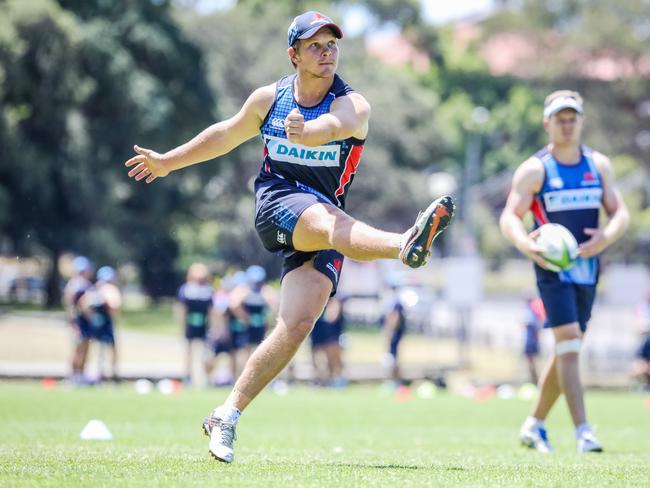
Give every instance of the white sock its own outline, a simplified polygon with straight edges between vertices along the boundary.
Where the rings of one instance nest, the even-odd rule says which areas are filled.
[[[214,409],[214,415],[226,422],[237,423],[241,415],[241,411],[232,405],[224,404]]]
[[[586,422],[581,424],[576,427],[576,438],[580,438],[583,433],[586,432],[590,432],[591,430],[591,426],[587,423]]]
[[[530,416],[528,416],[525,421],[523,426],[527,429],[540,428],[544,429],[545,427],[544,420],[538,419],[534,417]]]
[[[405,243],[407,239],[407,237],[403,235],[400,240],[399,245],[399,251],[400,255],[403,249],[404,249]]]

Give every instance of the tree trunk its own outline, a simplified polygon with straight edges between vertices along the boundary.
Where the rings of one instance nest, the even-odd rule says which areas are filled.
[[[45,306],[49,309],[61,307],[61,294],[59,266],[60,249],[50,249],[50,254],[51,264],[47,278],[46,289],[46,299]]]

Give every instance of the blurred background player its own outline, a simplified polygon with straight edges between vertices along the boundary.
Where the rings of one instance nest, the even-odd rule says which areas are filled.
[[[527,360],[527,364],[529,372],[529,379],[532,384],[537,384],[538,378],[536,364],[536,360],[540,353],[539,336],[539,332],[544,325],[546,318],[546,314],[542,300],[539,298],[529,298],[526,302],[524,325],[525,335],[524,354]]]
[[[83,384],[85,380],[84,377],[84,370],[89,344],[91,330],[89,323],[79,307],[79,300],[88,289],[92,286],[93,270],[93,266],[90,260],[83,256],[78,256],[73,259],[73,269],[74,273],[64,288],[63,299],[66,316],[72,328],[74,339],[74,350],[71,362],[71,380],[73,384]]]
[[[650,391],[650,292],[648,292],[646,300],[637,307],[636,314],[637,330],[640,336],[640,345],[633,366],[633,374],[641,383],[644,391]]]
[[[232,288],[228,295],[227,319],[230,338],[230,353],[232,357],[233,370],[235,380],[238,378],[249,356],[249,347],[248,328],[247,324],[248,316],[242,305],[242,300],[248,289],[248,279],[245,271],[240,270],[234,273],[232,280]]]
[[[383,332],[387,342],[387,352],[384,358],[384,364],[390,371],[390,379],[393,386],[397,387],[402,383],[402,378],[398,360],[398,349],[406,328],[406,319],[403,305],[399,294],[400,288],[399,284],[395,281],[390,283],[390,291],[381,320],[382,324]]]
[[[347,386],[347,381],[343,374],[343,367],[341,338],[344,327],[343,301],[341,297],[336,296],[330,298],[323,313],[316,322],[310,336],[315,379],[316,384],[323,386],[342,387]]]
[[[277,309],[277,297],[273,288],[265,284],[266,278],[266,272],[264,268],[258,265],[252,265],[246,269],[246,281],[245,286],[238,287],[233,294],[234,296],[231,302],[231,306],[239,311],[247,330],[248,356],[264,340],[269,322],[271,321]]]
[[[229,326],[229,295],[232,290],[234,283],[232,276],[225,276],[220,281],[215,280],[214,285],[215,291],[213,295],[212,318],[207,339],[214,354],[208,362],[208,373],[212,383],[216,386],[228,385],[234,383],[236,366],[235,368],[234,357],[231,353],[231,336]],[[228,359],[228,366],[225,368],[219,368],[218,360],[221,355],[227,355]]]
[[[206,376],[209,372],[208,355],[206,340],[211,315],[213,292],[213,288],[209,282],[209,275],[207,267],[202,263],[194,263],[188,268],[186,282],[180,288],[178,292],[179,316],[187,342],[186,365],[186,381],[196,383],[197,379],[192,377],[196,349],[201,360]]]
[[[98,369],[99,379],[111,378],[114,382],[118,380],[117,364],[118,358],[115,342],[114,326],[121,307],[122,300],[120,291],[117,285],[117,276],[115,270],[108,266],[103,266],[97,271],[96,282],[82,296],[79,301],[80,307],[90,327],[91,333],[91,338],[96,340],[99,346],[98,357]],[[110,356],[109,362],[110,366],[108,375],[104,375],[104,355],[107,348]]]
[[[622,236],[628,226],[629,214],[615,182],[612,164],[606,156],[581,144],[583,121],[583,99],[576,91],[561,90],[552,93],[546,98],[543,113],[543,125],[549,136],[549,144],[521,164],[513,174],[512,187],[500,220],[501,231],[523,254],[534,261],[537,287],[547,314],[547,326],[551,328],[555,342],[555,352],[541,377],[539,396],[530,415],[521,427],[520,438],[523,444],[542,452],[549,452],[551,447],[546,434],[545,420],[559,396],[563,393],[576,429],[577,448],[579,452],[599,452],[603,450],[587,420],[582,382],[579,369],[579,355],[596,294],[599,272],[599,254]],[[573,234],[579,244],[577,261],[569,270],[559,272],[552,271],[541,254],[542,250],[535,241],[540,226],[549,222],[563,225]],[[535,230],[528,234],[522,219],[528,211],[532,212],[535,222]],[[604,226],[599,228],[599,211],[602,206],[610,218]]]

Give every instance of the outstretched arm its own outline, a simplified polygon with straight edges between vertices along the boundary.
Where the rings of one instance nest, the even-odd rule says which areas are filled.
[[[274,85],[268,85],[254,91],[246,101],[238,113],[229,119],[212,125],[204,130],[188,142],[163,154],[135,145],[134,150],[138,155],[128,160],[124,165],[134,168],[129,171],[128,176],[133,177],[138,181],[146,178],[146,182],[150,183],[158,177],[167,176],[170,172],[226,154],[235,148],[256,135],[262,122],[273,102],[275,90]]]
[[[297,143],[313,147],[337,140],[346,139],[350,137],[365,138],[368,128],[368,122],[370,115],[370,106],[362,95],[355,93],[338,98],[332,102],[329,113],[324,114],[311,121],[304,122],[304,118],[298,109],[294,109],[287,117],[285,121],[285,131],[290,142]]]
[[[594,153],[594,161],[599,171],[601,178],[603,190],[603,195],[602,204],[609,218],[607,223],[602,229],[595,229],[589,228],[585,229],[585,233],[591,237],[579,246],[578,252],[581,257],[587,258],[598,254],[621,237],[627,228],[629,223],[629,213],[625,203],[619,190],[616,185],[612,165],[609,159],[601,153]]]

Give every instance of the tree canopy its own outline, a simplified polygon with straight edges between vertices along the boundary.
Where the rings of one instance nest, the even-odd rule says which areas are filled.
[[[154,296],[172,293],[184,268],[194,260],[208,260],[220,269],[257,263],[279,273],[279,261],[263,250],[252,225],[254,206],[251,184],[262,158],[261,141],[253,140],[220,159],[192,167],[147,186],[128,181],[123,165],[134,143],[163,152],[184,142],[210,124],[233,115],[252,91],[293,70],[286,53],[286,29],[293,16],[307,9],[321,9],[338,21],[359,4],[369,13],[365,32],[356,37],[346,36],[341,43],[340,75],[369,100],[373,110],[366,148],[347,204],[350,214],[388,230],[400,230],[430,198],[427,175],[443,170],[457,177],[461,190],[472,184],[480,198],[467,212],[476,224],[481,251],[494,264],[514,252],[497,233],[496,219],[505,199],[511,170],[546,142],[540,119],[543,97],[559,87],[579,89],[586,99],[587,121],[584,141],[612,157],[634,215],[632,229],[609,256],[647,261],[650,248],[649,190],[642,185],[650,141],[647,62],[649,4],[630,0],[618,2],[570,0],[537,2],[501,0],[496,13],[472,26],[473,36],[460,38],[457,26],[433,26],[422,20],[419,1],[328,2],[240,0],[235,7],[205,15],[193,9],[193,0],[131,2],[127,0],[0,0],[0,206],[0,237],[15,255],[47,255],[53,263],[64,250],[87,254],[99,264],[136,263],[146,291]],[[365,37],[389,25],[430,61],[426,70],[406,64],[391,66],[368,54]],[[515,70],[495,74],[489,49],[503,39],[520,42],[535,56],[516,58]],[[53,265],[50,280],[50,302],[57,301],[57,269]],[[612,79],[602,78],[602,63],[610,63],[620,75]],[[471,151],[478,151],[478,166],[469,171],[464,167]],[[511,57],[511,49],[496,54]]]
[[[0,134],[1,146],[0,193],[8,202],[1,232],[10,238],[17,254],[46,253],[54,264],[65,250],[88,254],[100,262],[120,263],[133,260],[141,265],[143,283],[152,294],[164,283],[176,273],[168,264],[176,259],[178,246],[170,232],[176,212],[183,212],[191,197],[177,181],[164,181],[155,188],[132,189],[125,180],[122,163],[129,155],[129,144],[133,142],[166,148],[182,142],[211,121],[215,98],[205,79],[201,55],[172,20],[169,6],[164,2],[41,0],[30,1],[4,0],[0,32],[0,73],[3,80],[0,89]],[[57,301],[57,273],[55,265],[50,281],[50,302]]]

